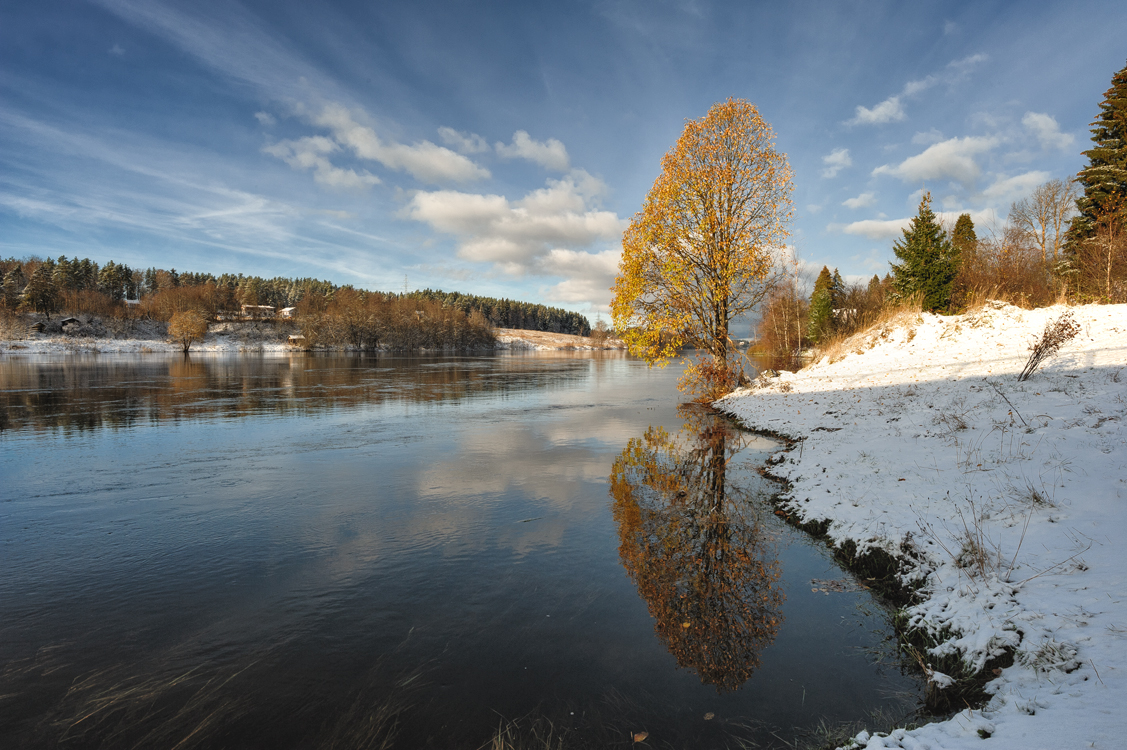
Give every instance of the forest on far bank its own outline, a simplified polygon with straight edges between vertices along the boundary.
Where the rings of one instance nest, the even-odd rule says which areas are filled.
[[[401,293],[360,290],[313,278],[272,278],[227,274],[190,273],[152,267],[141,271],[111,260],[103,265],[88,258],[55,259],[0,259],[0,308],[8,315],[31,311],[46,316],[82,316],[113,320],[149,320],[167,323],[177,312],[196,311],[210,320],[238,317],[272,317],[286,310],[285,317],[311,328],[310,333],[327,344],[338,339],[373,341],[392,337],[406,341],[431,340],[422,321],[443,321],[444,326],[476,329],[471,339],[479,342],[483,330],[494,326],[587,336],[592,331],[588,319],[579,313],[539,304],[431,289]]]

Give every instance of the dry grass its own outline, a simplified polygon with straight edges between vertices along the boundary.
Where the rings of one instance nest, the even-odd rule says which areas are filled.
[[[540,346],[560,350],[586,348],[625,349],[625,345],[621,340],[614,338],[599,340],[593,337],[586,337],[568,334],[518,329],[498,328],[495,332],[499,341],[506,342],[522,341],[535,346]]]
[[[851,353],[860,354],[889,339],[892,333],[901,328],[907,328],[909,341],[914,335],[915,327],[921,321],[922,301],[919,295],[909,299],[893,304],[886,305],[869,326],[858,332],[836,334],[817,347],[811,363],[827,360],[831,365]]]

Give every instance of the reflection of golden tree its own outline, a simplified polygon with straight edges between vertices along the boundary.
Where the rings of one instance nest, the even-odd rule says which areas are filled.
[[[621,560],[656,621],[655,630],[682,667],[694,669],[705,683],[714,684],[719,692],[736,690],[760,664],[759,653],[773,640],[780,623],[783,594],[778,585],[779,569],[773,547],[764,540],[758,514],[743,489],[727,484],[727,462],[743,447],[739,433],[709,413],[690,413],[680,436],[672,436],[665,429],[651,427],[642,438],[633,438],[615,463],[610,478],[614,517],[619,531]]]

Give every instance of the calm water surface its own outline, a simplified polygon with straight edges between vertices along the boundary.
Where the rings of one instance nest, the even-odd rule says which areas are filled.
[[[0,747],[337,747],[480,748],[505,721],[520,719],[517,732],[572,731],[573,743],[627,747],[633,732],[647,731],[653,747],[722,747],[742,738],[766,744],[818,723],[858,719],[877,707],[899,712],[914,707],[919,687],[888,660],[885,618],[866,591],[813,593],[811,580],[845,579],[823,549],[772,516],[762,497],[773,489],[753,471],[773,445],[698,410],[677,409],[676,367],[658,371],[620,355],[541,353],[435,358],[141,356],[5,357],[0,367]]]

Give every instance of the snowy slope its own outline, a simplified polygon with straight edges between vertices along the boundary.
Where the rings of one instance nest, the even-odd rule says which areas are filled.
[[[856,744],[873,748],[1124,748],[1127,739],[1127,305],[1070,308],[1082,331],[1024,383],[1016,381],[1034,340],[1069,307],[1026,310],[992,302],[978,312],[962,316],[912,315],[852,340],[833,364],[827,358],[801,371],[758,381],[715,404],[750,426],[802,439],[771,470],[791,483],[784,504],[804,520],[830,519],[833,541],[854,540],[861,549],[877,547],[909,559],[909,576],[921,583],[922,601],[908,610],[913,624],[939,637],[937,653],[956,652],[977,670],[1006,647],[1016,649],[1016,660],[986,686],[993,698],[983,710],[964,710],[951,719],[889,736],[858,736]],[[899,551],[906,541],[917,559]]]

